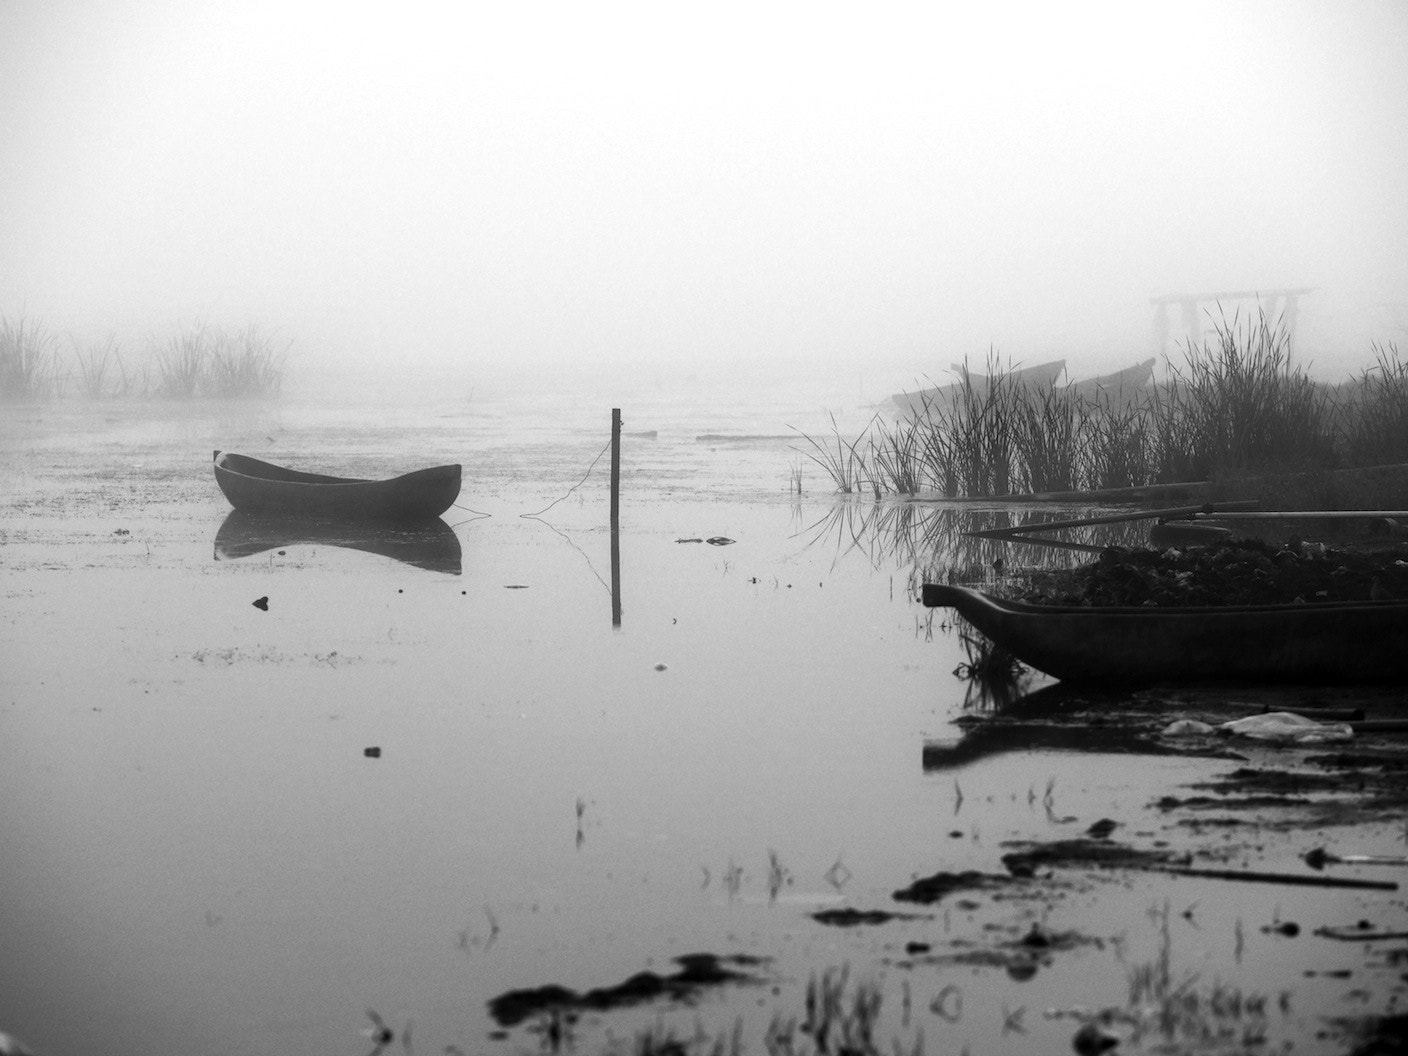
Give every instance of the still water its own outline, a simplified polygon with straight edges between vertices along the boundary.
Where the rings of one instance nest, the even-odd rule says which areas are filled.
[[[725,1036],[741,1022],[745,1050],[759,1053],[768,1022],[801,1014],[808,978],[842,966],[886,995],[880,1036],[933,1052],[1047,1052],[1067,1045],[1074,1023],[1045,1013],[1122,1002],[1134,961],[1167,943],[1151,890],[1114,879],[1018,905],[941,904],[875,927],[835,928],[811,916],[825,907],[896,910],[893,891],[940,869],[1001,871],[1002,840],[1069,834],[1104,816],[1136,823],[1155,794],[1191,772],[1188,761],[1014,754],[926,773],[923,745],[952,738],[965,699],[956,634],[914,600],[915,583],[956,554],[948,529],[837,497],[791,426],[829,437],[832,419],[857,433],[873,411],[855,394],[736,396],[650,391],[620,400],[440,392],[435,401],[287,399],[270,407],[77,405],[5,410],[0,550],[4,668],[0,680],[0,1026],[47,1054],[370,1052],[371,1009],[395,1032],[391,1051],[534,1051],[552,1039],[523,1025],[501,1030],[487,1004],[504,991],[554,984],[585,992],[649,970],[667,976],[686,953],[745,958],[750,981],[703,991],[688,1008],[658,1003],[582,1017],[567,1040],[582,1052],[625,1046],[646,1027]],[[378,476],[445,461],[464,463],[464,486],[448,534],[411,559],[328,538],[241,539],[208,466],[215,447],[331,472]],[[1232,920],[1256,937],[1266,892],[1228,891],[1176,936],[1177,954],[1247,988],[1305,987],[1303,957],[1269,941],[1232,942]],[[916,956],[917,949],[973,947],[1061,915],[1090,939],[1033,978],[1011,978],[999,965]],[[611,619],[607,447],[613,401],[623,408],[620,624]]]

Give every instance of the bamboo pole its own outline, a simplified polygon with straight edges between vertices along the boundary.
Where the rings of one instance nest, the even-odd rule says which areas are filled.
[[[1291,874],[1244,870],[1182,867],[1178,866],[1150,866],[1147,870],[1168,875],[1239,881],[1275,883],[1288,885],[1396,891],[1399,885],[1395,882],[1332,877],[1307,874]]]
[[[962,533],[967,537],[1000,539],[1035,532],[1066,528],[1119,523],[1151,519],[1173,519],[1188,518],[1200,513],[1214,514],[1217,510],[1232,510],[1259,505],[1256,500],[1233,502],[1209,503],[1119,514],[1029,524],[1004,528],[975,531]]]
[[[989,496],[908,496],[905,501],[920,503],[1012,504],[1017,503],[1078,503],[1089,502],[1136,503],[1164,496],[1173,496],[1208,487],[1207,480],[1164,484],[1154,484],[1102,489],[1036,492]]]
[[[1333,519],[1380,518],[1408,520],[1408,511],[1356,510],[1315,510],[1310,511],[1271,511],[1210,513],[1197,515],[1195,519]]]

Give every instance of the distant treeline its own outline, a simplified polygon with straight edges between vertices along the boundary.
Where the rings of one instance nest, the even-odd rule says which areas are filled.
[[[228,330],[197,323],[177,328],[167,336],[151,338],[132,356],[110,335],[105,341],[84,343],[72,338],[62,342],[39,321],[0,316],[0,401],[25,402],[60,398],[72,394],[93,400],[123,398],[272,397],[280,392],[292,341],[278,342],[273,334],[253,324],[240,329]]]
[[[1025,383],[991,356],[981,384],[964,379],[932,400],[920,400],[895,421],[876,416],[854,440],[834,429],[830,438],[806,436],[804,452],[827,472],[840,492],[977,496],[1131,487],[1199,480],[1249,470],[1307,470],[1408,463],[1408,370],[1395,345],[1371,345],[1374,363],[1340,385],[1316,382],[1290,361],[1289,333],[1263,317],[1244,324],[1222,321],[1214,342],[1187,346],[1181,364],[1165,356],[1164,380],[1130,389],[1093,393],[1083,387]]]

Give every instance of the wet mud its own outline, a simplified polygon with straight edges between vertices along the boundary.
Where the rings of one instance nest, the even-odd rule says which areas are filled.
[[[731,984],[760,983],[757,971],[764,962],[758,958],[745,955],[720,955],[697,953],[677,957],[678,971],[663,975],[649,971],[640,972],[615,985],[578,992],[562,986],[550,984],[534,988],[513,990],[499,995],[488,1002],[489,1013],[501,1027],[513,1027],[535,1016],[554,1013],[606,1012],[656,1001],[689,1001],[706,989]]]

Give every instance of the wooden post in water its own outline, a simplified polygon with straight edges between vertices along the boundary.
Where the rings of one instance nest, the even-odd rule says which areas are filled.
[[[612,409],[611,458],[610,534],[611,568],[612,618],[613,627],[621,627],[621,621],[619,519],[620,463],[621,414],[619,408]]]

